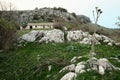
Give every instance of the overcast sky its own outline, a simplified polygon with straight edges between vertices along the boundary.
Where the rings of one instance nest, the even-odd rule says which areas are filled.
[[[1,1],[10,2],[14,4],[18,10],[25,10],[29,9],[30,10],[35,9],[35,7],[41,8],[44,7],[61,7],[65,8],[70,12],[75,12],[77,14],[82,14],[87,16],[90,17],[91,20],[93,20],[92,12],[96,6],[97,6],[103,10],[103,13],[100,18],[98,24],[99,24],[106,27],[111,28],[116,28],[117,26],[115,24],[116,20],[117,22],[117,17],[120,16],[120,0],[0,0]]]

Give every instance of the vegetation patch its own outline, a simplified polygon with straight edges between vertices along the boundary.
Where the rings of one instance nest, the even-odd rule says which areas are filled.
[[[66,72],[59,74],[59,71],[65,66],[70,64],[70,60],[75,56],[82,56],[84,57],[78,60],[81,61],[85,61],[88,59],[86,55],[89,55],[90,45],[81,44],[75,43],[50,43],[46,44],[44,43],[40,44],[33,42],[35,43],[27,43],[25,46],[18,48],[17,47],[15,51],[10,51],[9,54],[8,54],[1,52],[0,53],[0,63],[1,61],[0,68],[0,79],[3,80],[35,80],[33,79],[38,80],[60,80],[60,79]],[[77,80],[102,80],[100,79],[107,80],[119,80],[120,78],[119,76],[120,72],[118,71],[109,71],[103,76],[100,75],[96,72],[88,72],[80,74],[77,78]],[[102,57],[109,58],[114,55],[119,56],[120,52],[119,48],[115,46],[111,47],[112,46],[100,45],[96,45],[97,55],[98,58],[104,58]],[[114,64],[116,67],[120,67],[119,62],[118,62],[115,60],[110,59],[110,62]],[[51,66],[51,69],[49,70],[48,66]],[[111,77],[108,77],[109,76]]]

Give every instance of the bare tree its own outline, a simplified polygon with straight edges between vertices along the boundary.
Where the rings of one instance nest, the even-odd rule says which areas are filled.
[[[95,52],[95,47],[96,39],[95,35],[96,33],[96,29],[94,27],[94,32],[92,38],[92,44],[90,52],[90,57],[92,58],[94,56]],[[93,10],[94,23],[97,25],[97,23],[101,14],[103,13],[102,10],[97,7],[95,7],[95,11]],[[96,13],[96,14],[95,15],[95,13]]]
[[[1,1],[0,2],[0,11],[11,11],[16,10],[16,8],[12,3],[8,3]]]

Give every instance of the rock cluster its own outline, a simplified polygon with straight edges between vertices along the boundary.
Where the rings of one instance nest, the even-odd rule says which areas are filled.
[[[49,31],[41,30],[34,30],[26,34],[21,37],[20,36],[20,40],[22,40],[30,42],[38,41],[39,43],[46,42],[44,43],[53,42],[57,42],[61,43],[64,42],[64,34],[61,30],[55,29],[53,30],[47,30]]]
[[[68,31],[67,40],[70,41],[78,41],[79,43],[88,44],[92,44],[93,40],[95,43],[96,44],[101,44],[101,40],[103,43],[107,43],[107,44],[112,46],[115,42],[115,41],[111,39],[106,36],[97,34],[94,34],[92,35],[87,32],[83,32],[82,30],[77,30],[75,31]],[[95,38],[94,39],[94,37],[95,37]]]
[[[109,59],[103,58],[98,59],[94,57],[92,58],[91,58],[86,61],[82,61],[77,63],[78,64],[73,64],[73,63],[70,65],[66,66],[58,72],[61,73],[67,71],[69,72],[65,74],[61,79],[62,80],[72,80],[76,78],[78,74],[84,73],[89,71],[93,71],[94,70],[98,72],[99,74],[104,75],[106,70],[117,70],[115,69],[119,70],[120,69],[116,67],[111,64],[108,60]],[[76,59],[77,61],[78,57],[74,57],[70,60],[74,60],[73,59],[75,60]]]
[[[53,42],[62,43],[66,40],[69,42],[73,41],[83,44],[92,44],[93,40],[95,43],[96,44],[107,43],[105,44],[112,46],[114,44],[118,45],[118,43],[115,43],[115,41],[111,39],[106,36],[97,34],[93,35],[92,35],[87,32],[83,32],[82,30],[70,31],[66,31],[67,35],[64,35],[66,34],[62,31],[57,29],[52,29],[54,30],[34,30],[26,34],[21,37],[20,36],[20,40],[29,41],[27,42],[32,42],[37,41],[41,43],[42,42],[48,43],[49,42]],[[94,36],[96,37],[93,37]]]

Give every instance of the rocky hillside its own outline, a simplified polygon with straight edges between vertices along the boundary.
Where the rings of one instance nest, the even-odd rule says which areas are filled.
[[[69,13],[66,9],[62,8],[59,7],[59,8],[54,7],[56,8],[48,8],[44,7],[46,8],[39,8],[41,9],[36,8],[33,10],[19,11],[20,18],[19,16],[20,20],[20,24],[22,25],[26,25],[26,23],[31,22],[53,22],[57,19],[60,18],[64,20],[65,22],[69,22],[84,23],[90,23],[91,22],[89,18],[83,15],[77,15],[74,13]]]

